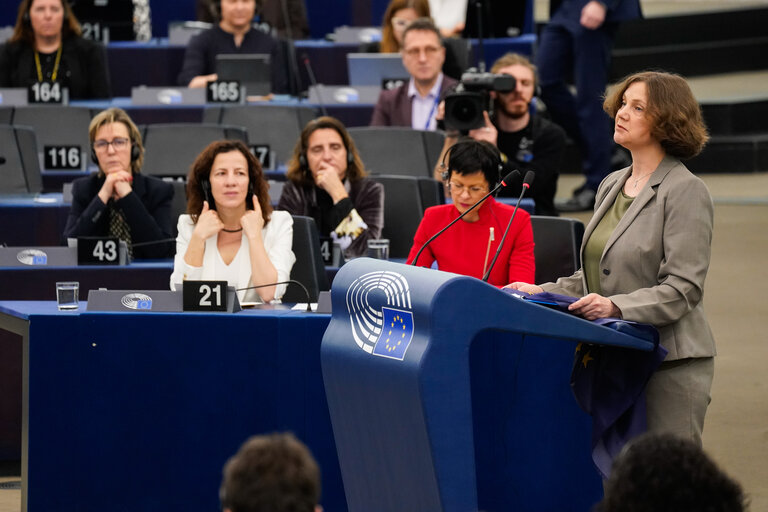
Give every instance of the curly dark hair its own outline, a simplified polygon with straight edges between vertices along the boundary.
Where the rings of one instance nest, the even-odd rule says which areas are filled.
[[[249,438],[232,458],[228,460],[224,467],[220,495],[222,508],[237,512],[313,512],[319,501],[320,493],[320,470],[307,447],[291,433],[274,433],[269,435],[260,435]]]
[[[722,471],[695,442],[668,434],[647,433],[630,442],[614,463],[610,477],[606,482],[604,499],[594,508],[594,512],[681,512],[685,511],[708,512],[742,512],[747,505],[741,486]]]
[[[614,119],[621,106],[624,94],[630,85],[637,82],[645,82],[648,93],[648,103],[645,110],[651,125],[651,136],[660,143],[665,152],[672,156],[682,159],[692,158],[700,153],[709,138],[699,105],[685,79],[676,74],[653,71],[645,71],[628,76],[612,89],[604,101],[603,108]]]
[[[269,196],[269,188],[259,161],[248,149],[244,143],[238,140],[219,140],[211,143],[200,153],[191,166],[187,181],[187,212],[195,222],[203,207],[204,193],[200,182],[206,180],[210,181],[210,173],[215,159],[218,154],[238,151],[246,158],[250,183],[257,198],[260,206],[265,226],[267,225],[271,217],[272,208]],[[247,203],[250,207],[251,197],[247,198]]]
[[[13,33],[7,42],[13,42],[22,41],[30,45],[34,45],[35,39],[33,30],[29,18],[29,14],[34,0],[22,0],[19,6]],[[62,39],[71,36],[82,36],[82,31],[80,24],[74,14],[68,1],[66,0],[61,0],[64,16],[62,27]]]
[[[286,178],[298,185],[315,184],[311,172],[306,164],[306,156],[309,144],[309,137],[318,129],[331,129],[337,132],[340,136],[348,154],[352,153],[352,162],[347,165],[346,178],[351,182],[359,180],[367,175],[362,161],[357,151],[354,141],[346,129],[343,123],[337,119],[329,116],[321,116],[311,121],[304,127],[294,148],[292,156],[287,165]]]

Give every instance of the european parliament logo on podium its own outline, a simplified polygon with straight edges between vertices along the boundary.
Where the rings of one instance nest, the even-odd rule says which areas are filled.
[[[359,347],[370,354],[402,361],[413,337],[414,325],[409,284],[402,274],[389,271],[378,271],[365,274],[356,279],[348,288],[346,300],[354,340]]]

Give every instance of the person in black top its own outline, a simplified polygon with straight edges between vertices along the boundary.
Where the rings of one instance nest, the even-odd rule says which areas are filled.
[[[368,240],[379,239],[384,221],[384,190],[382,185],[368,177],[353,140],[342,123],[333,117],[320,117],[309,122],[304,128],[296,145],[286,173],[288,180],[282,192],[277,209],[287,211],[293,215],[309,216],[314,219],[321,237],[329,237],[338,243],[346,259],[366,254]]]
[[[205,87],[206,83],[217,79],[215,72],[216,56],[220,54],[267,54],[271,55],[272,93],[285,93],[289,89],[283,55],[279,41],[268,34],[252,27],[256,6],[256,0],[221,0],[221,19],[218,25],[192,38],[187,48],[182,69],[178,77],[178,84],[190,87]]]
[[[307,18],[306,8],[304,0],[287,0],[284,11],[284,0],[260,0],[258,6],[258,14],[261,22],[277,30],[279,36],[294,39],[305,39],[311,37]],[[217,23],[220,18],[220,0],[196,0],[196,20],[211,23]],[[287,14],[290,23],[286,23],[285,14]]]
[[[126,241],[133,256],[137,258],[163,258],[172,256],[175,245],[172,237],[174,220],[171,215],[171,204],[174,192],[172,185],[157,178],[140,174],[144,156],[141,134],[129,116],[120,108],[110,108],[96,115],[89,125],[89,136],[92,147],[92,157],[99,167],[99,172],[73,181],[72,191],[73,198],[64,233],[65,238],[75,238],[83,236],[114,236]],[[156,242],[156,243],[139,246],[132,250],[133,244]]]
[[[535,172],[535,179],[527,195],[535,200],[535,214],[557,216],[558,212],[554,204],[560,165],[565,151],[566,137],[563,129],[539,114],[531,113],[530,105],[536,88],[536,68],[526,57],[508,52],[492,65],[491,73],[514,75],[517,89],[508,93],[491,92],[494,103],[493,119],[485,112],[485,127],[470,131],[469,135],[476,140],[484,140],[498,147],[506,161],[506,165],[518,169],[524,174],[529,170]],[[521,191],[519,183],[501,189],[499,197],[518,197]],[[456,137],[446,136],[444,152],[455,143]],[[438,180],[440,169],[435,169],[435,176]]]
[[[70,99],[110,98],[111,94],[105,51],[100,44],[82,38],[80,25],[67,2],[62,0],[23,0],[19,6],[17,20],[12,36],[0,49],[0,87],[27,87],[39,82],[59,83],[69,90]]]

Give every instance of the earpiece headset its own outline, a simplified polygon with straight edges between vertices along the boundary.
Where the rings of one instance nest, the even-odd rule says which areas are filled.
[[[28,9],[23,15],[22,17],[22,21],[26,23],[30,23],[30,15]]]
[[[139,146],[131,141],[131,162],[138,160],[141,152]],[[91,147],[91,159],[94,164],[98,165],[98,160],[97,155],[92,144]]]
[[[446,161],[451,154],[458,143],[450,147],[444,154],[440,164],[441,173],[440,175],[444,183],[446,183],[450,177],[450,172],[446,165]],[[498,162],[497,167],[497,175],[495,183],[489,184],[491,188],[495,187],[502,179],[503,163],[497,154],[493,153],[488,155]],[[482,150],[490,153],[489,149],[483,144],[481,144]]]

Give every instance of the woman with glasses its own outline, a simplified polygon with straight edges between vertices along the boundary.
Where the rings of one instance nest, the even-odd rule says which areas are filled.
[[[118,108],[111,108],[97,114],[90,123],[89,134],[92,150],[91,157],[99,168],[98,173],[74,180],[72,190],[72,202],[64,234],[67,239],[88,236],[113,236],[127,242],[129,251],[135,258],[162,258],[172,256],[174,243],[166,241],[173,236],[173,224],[171,212],[171,204],[174,192],[172,185],[157,178],[140,174],[144,153],[141,134],[126,112]],[[133,244],[146,244],[133,249]]]
[[[436,261],[439,270],[480,278],[486,274],[500,243],[514,208],[497,202],[492,196],[488,198],[428,245],[420,255],[417,262],[418,266],[430,267]],[[466,138],[456,143],[448,152],[448,165],[443,177],[447,183],[452,203],[427,209],[414,237],[414,243],[408,257],[408,263],[412,264],[417,252],[432,236],[470,208],[493,188],[500,180],[501,159],[498,150],[489,143]],[[525,211],[518,209],[498,258],[489,275],[488,282],[496,286],[503,286],[516,280],[518,276],[535,277],[534,246],[530,215]]]

